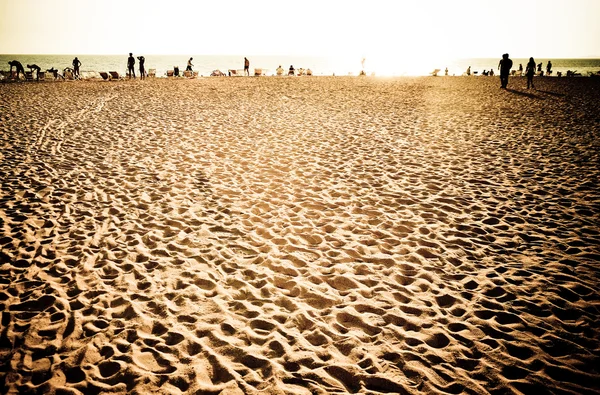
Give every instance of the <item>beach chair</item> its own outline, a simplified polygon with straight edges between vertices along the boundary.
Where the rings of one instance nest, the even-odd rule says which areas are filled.
[[[437,77],[438,73],[442,70],[440,69],[436,69],[430,73],[430,75],[435,77],[436,75]]]
[[[41,71],[40,71],[38,72],[37,73],[37,77],[39,81],[44,81],[45,79],[45,77],[46,73]]]
[[[74,80],[75,78],[72,70],[70,69],[65,69],[63,73],[63,78],[66,80]]]
[[[238,73],[238,70],[234,69],[229,69],[228,72],[229,76],[240,76],[244,74],[242,73]]]
[[[25,80],[28,81],[32,81],[34,80],[33,76],[33,72],[29,71],[26,71],[25,74]]]
[[[166,75],[168,77],[174,77],[174,70],[167,70]]]
[[[156,76],[156,69],[149,69],[148,73],[148,77],[153,78],[157,77]]]
[[[118,72],[114,71],[109,71],[111,81],[112,80],[117,80],[121,79],[121,78]]]
[[[261,76],[265,75],[263,73],[263,69],[261,68],[255,68],[254,71],[254,76]]]
[[[110,77],[108,73],[106,72],[99,72],[99,74],[102,78],[105,81],[109,81],[110,79]]]

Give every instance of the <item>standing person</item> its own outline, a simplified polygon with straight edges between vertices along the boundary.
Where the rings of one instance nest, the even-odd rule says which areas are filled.
[[[192,68],[194,65],[192,63],[193,58],[191,56],[187,63],[186,71],[193,71]]]
[[[19,79],[19,75],[21,72],[24,76],[25,75],[25,71],[23,66],[19,61],[15,60],[7,62],[10,66],[9,74],[12,78],[12,70],[14,66],[16,70],[16,78],[17,80]]]
[[[244,60],[244,72],[248,77],[249,75],[249,68],[250,64],[249,60],[245,57]]]
[[[550,75],[552,71],[552,64],[550,60],[549,60],[547,64],[546,71],[547,71],[547,75]]]
[[[145,68],[144,66],[145,62],[145,58],[144,56],[140,56],[138,57],[139,65],[140,79],[145,79]]]
[[[81,62],[77,59],[79,58],[75,57],[72,63],[73,67],[73,72],[74,76],[78,78],[80,74],[79,70],[81,65]]]
[[[135,59],[132,54],[133,53],[129,53],[129,57],[127,63],[129,79],[130,77],[131,79],[132,75],[135,80],[135,72],[134,68],[135,64]]]
[[[509,59],[509,54],[507,53],[502,55],[502,58],[499,63],[498,67],[500,70],[500,74],[501,88],[502,88],[506,89],[507,87],[510,71],[512,67],[513,63],[511,59]]]
[[[467,76],[470,76],[471,74],[471,66],[468,66],[466,73]]]
[[[531,88],[535,89],[533,82],[533,78],[535,73],[536,68],[536,64],[534,59],[532,56],[526,66],[527,85],[527,89],[530,89],[530,85],[532,87]]]

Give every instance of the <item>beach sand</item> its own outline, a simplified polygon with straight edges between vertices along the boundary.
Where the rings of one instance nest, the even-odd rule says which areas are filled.
[[[600,78],[536,79],[537,90],[527,91],[525,79],[511,78],[508,91],[499,89],[499,78],[469,77],[378,78],[340,77],[286,78],[269,77],[93,82],[19,83],[0,85],[0,311],[0,384],[5,393],[84,394],[112,393],[201,394],[591,394],[600,392],[600,99]]]

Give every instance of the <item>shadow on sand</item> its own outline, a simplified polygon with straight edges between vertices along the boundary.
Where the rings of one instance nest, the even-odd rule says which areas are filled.
[[[506,91],[516,94],[528,97],[534,99],[546,100],[544,98],[534,94],[521,91],[513,89],[507,88],[506,87]]]
[[[554,92],[542,90],[538,90],[536,91],[541,92],[550,95],[558,97],[564,97],[567,95],[565,94]]]

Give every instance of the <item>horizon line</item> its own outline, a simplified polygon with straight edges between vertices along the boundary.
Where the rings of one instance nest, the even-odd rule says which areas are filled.
[[[225,56],[262,56],[275,57],[279,56],[288,57],[309,57],[328,58],[351,57],[355,57],[359,58],[363,57],[367,59],[381,56],[375,55],[368,56],[352,55],[342,55],[338,54],[334,55],[306,54],[247,54],[245,55],[233,53],[226,54],[222,53],[191,54],[161,53],[143,53],[144,56]],[[75,53],[0,53],[0,56],[21,56],[30,55],[53,56],[127,56],[129,52],[125,53]],[[577,56],[569,56],[565,57],[561,56],[544,56],[536,55],[535,58],[552,59],[600,59],[600,53],[599,55]],[[461,56],[453,57],[453,59],[496,59],[501,57],[501,55],[496,56]],[[512,56],[512,58],[519,58],[526,59],[532,56]]]

